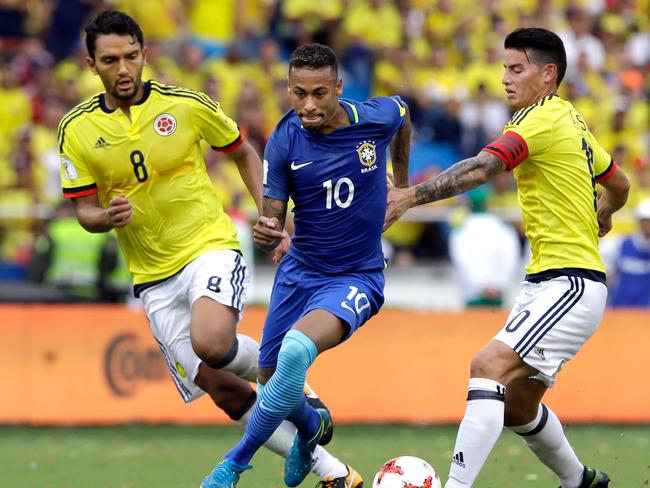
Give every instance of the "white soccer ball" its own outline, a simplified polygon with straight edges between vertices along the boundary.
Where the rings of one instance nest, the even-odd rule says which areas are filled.
[[[373,483],[372,488],[440,488],[442,487],[439,475],[430,464],[419,458],[411,456],[400,456],[386,462],[375,476]]]

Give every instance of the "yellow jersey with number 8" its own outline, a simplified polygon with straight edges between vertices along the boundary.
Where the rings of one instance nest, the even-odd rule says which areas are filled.
[[[58,135],[63,193],[68,199],[97,193],[101,206],[106,207],[111,199],[124,193],[133,206],[133,217],[127,226],[116,230],[134,285],[150,283],[173,275],[193,259],[210,250],[239,248],[234,225],[223,209],[206,170],[200,143],[202,139],[218,151],[228,151],[238,147],[242,140],[237,124],[222,112],[218,104],[202,93],[149,81],[145,83],[144,95],[141,101],[130,107],[130,120],[122,110],[108,110],[102,93],[72,109],[60,122]]]

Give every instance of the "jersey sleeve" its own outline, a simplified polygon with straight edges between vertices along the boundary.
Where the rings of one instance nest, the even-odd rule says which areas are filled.
[[[406,115],[406,105],[398,95],[387,97],[379,97],[368,100],[368,106],[374,113],[370,115],[373,120],[385,126],[388,134],[391,136],[399,129]]]
[[[593,135],[590,132],[588,136],[589,140],[589,144],[593,152],[593,165],[595,178],[597,183],[602,183],[605,181],[615,172],[617,165],[608,152],[602,148]]]
[[[264,189],[263,196],[282,201],[288,201],[289,197],[289,180],[287,154],[288,141],[284,138],[278,135],[277,131],[270,136],[265,148],[263,165],[264,169],[263,183]]]
[[[528,158],[549,149],[552,141],[552,124],[538,111],[534,111],[526,116],[522,117],[514,116],[504,129],[504,134],[498,139],[485,146],[482,150],[494,154],[504,161],[509,172]]]
[[[214,150],[222,152],[229,152],[237,148],[243,141],[242,135],[236,122],[226,115],[221,109],[218,103],[211,100],[207,95],[197,92],[198,103],[192,103],[192,117],[193,123],[200,137],[208,143]]]
[[[59,141],[60,172],[63,194],[64,198],[79,198],[97,193],[98,190],[96,182],[90,171],[81,151],[78,148],[74,138],[74,132],[69,128],[66,130],[59,129],[58,143]]]

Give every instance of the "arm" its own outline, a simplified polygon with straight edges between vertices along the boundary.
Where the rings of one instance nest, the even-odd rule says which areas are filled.
[[[73,201],[78,221],[83,228],[89,232],[96,233],[106,232],[114,228],[124,227],[129,223],[133,213],[133,209],[130,203],[123,193],[109,202],[108,208],[101,207],[96,193],[93,194],[84,197],[74,198]]]
[[[392,164],[394,181],[395,185],[399,188],[407,188],[409,181],[409,162],[411,135],[411,122],[408,107],[404,103],[405,114],[401,125],[393,137],[390,144],[390,152]]]
[[[599,227],[599,238],[604,236],[612,229],[612,214],[624,206],[627,201],[630,185],[629,181],[620,167],[617,167],[613,174],[606,180],[600,183],[604,187],[597,201],[597,212]]]
[[[266,197],[263,198],[263,214],[259,218],[253,229],[253,237],[255,244],[266,251],[270,251],[276,248],[285,236],[284,227],[287,209],[287,202]]]
[[[255,202],[259,213],[262,213],[262,202],[261,202],[263,191],[262,187],[263,169],[262,163],[257,153],[250,144],[245,141],[228,155],[236,162],[240,174],[248,190]]]
[[[389,188],[388,203],[385,219],[384,231],[403,215],[405,211],[412,207],[451,197],[470,190],[479,186],[506,170],[506,165],[499,157],[482,150],[477,156],[458,162],[440,174],[420,184],[403,189],[395,188]]]

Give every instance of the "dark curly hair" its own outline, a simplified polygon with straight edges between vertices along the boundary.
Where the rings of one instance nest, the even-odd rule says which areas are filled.
[[[289,73],[295,68],[319,69],[327,67],[330,67],[335,74],[338,74],[338,65],[336,56],[334,52],[330,47],[316,43],[311,43],[300,46],[292,53],[289,64]]]
[[[119,11],[105,11],[98,14],[85,28],[86,35],[85,40],[87,50],[90,57],[95,59],[95,45],[97,37],[101,35],[117,34],[118,35],[129,35],[139,42],[140,46],[144,46],[144,37],[140,26],[128,15]]]

